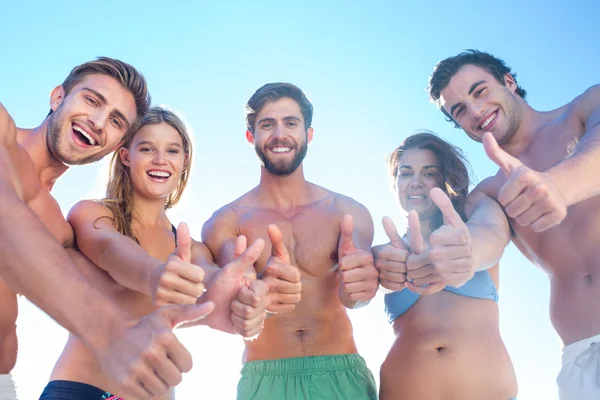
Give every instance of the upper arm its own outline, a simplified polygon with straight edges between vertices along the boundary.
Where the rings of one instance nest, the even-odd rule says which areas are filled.
[[[16,144],[17,131],[15,123],[13,119],[3,105],[0,102],[0,145],[4,146],[8,151],[12,150]]]
[[[71,225],[75,233],[75,237],[79,250],[94,262],[104,253],[107,244],[109,240],[113,240],[118,236],[123,237],[116,228],[112,212],[100,202],[88,200],[83,200],[72,207],[67,216],[67,220]]]
[[[17,130],[14,121],[2,104],[0,102],[0,185],[3,185],[2,189],[14,191],[15,195],[22,199],[22,189],[17,176],[18,176],[12,162],[10,154],[16,146]]]
[[[234,260],[234,250],[237,237],[239,233],[237,227],[237,217],[234,212],[227,206],[214,213],[208,221],[203,225],[202,232],[202,241],[214,258],[214,260],[219,266],[223,266]]]
[[[600,126],[600,85],[594,85],[586,90],[584,93],[576,98],[573,103],[573,108],[574,112],[577,117],[585,127],[585,133],[595,127]]]
[[[354,229],[353,234],[353,240],[355,247],[371,252],[371,248],[374,236],[374,224],[371,214],[365,206],[350,198],[340,196],[338,202],[342,214],[350,214],[353,218],[353,225]]]
[[[465,207],[465,214],[467,218],[467,226],[478,226],[485,227],[495,232],[498,236],[502,244],[505,246],[509,243],[511,236],[510,226],[508,220],[504,211],[498,202],[489,196],[477,186],[469,195]]]
[[[204,243],[198,242],[194,240],[192,245],[191,254],[191,263],[200,266],[210,265],[214,265],[214,260],[210,250]]]

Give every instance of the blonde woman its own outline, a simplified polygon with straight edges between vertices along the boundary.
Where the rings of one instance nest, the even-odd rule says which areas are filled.
[[[268,290],[265,284],[246,272],[261,253],[264,243],[260,239],[247,249],[245,239],[241,236],[236,244],[237,259],[220,270],[214,268],[212,257],[206,246],[191,239],[186,224],[181,224],[176,230],[165,211],[177,204],[188,182],[192,158],[192,145],[185,126],[173,112],[155,106],[144,116],[140,129],[125,136],[123,144],[113,156],[106,197],[101,201],[83,201],[75,205],[69,214],[68,221],[72,224],[79,249],[92,262],[81,272],[106,294],[114,299],[134,318],[150,313],[158,306],[173,304],[192,304],[198,301],[214,301],[216,309],[202,323],[230,333],[238,333],[247,337],[256,335],[260,331],[264,317]],[[96,359],[80,340],[72,334],[51,375],[51,379],[40,398],[46,400],[71,400],[120,399],[114,388],[119,386],[105,375]],[[159,380],[148,380],[149,384],[144,385],[144,397],[166,390],[165,383]],[[191,359],[170,359],[174,370],[191,367]],[[166,357],[166,354],[148,354],[148,357]],[[206,286],[209,291],[199,299]]]

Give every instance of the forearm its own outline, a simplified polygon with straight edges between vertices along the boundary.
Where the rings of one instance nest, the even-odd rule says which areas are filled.
[[[152,273],[162,266],[164,263],[148,254],[141,246],[131,239],[116,232],[114,235],[105,240],[104,249],[95,260],[92,258],[96,265],[109,273],[113,279],[123,286],[147,295],[152,295],[151,282]]]
[[[471,233],[472,255],[475,265],[475,271],[483,271],[497,264],[500,260],[503,254],[504,249],[508,242],[498,231],[498,228],[494,225],[479,225],[466,223]]]
[[[573,205],[593,197],[600,195],[600,124],[587,131],[578,144],[573,154],[558,164],[550,168],[546,171],[556,183],[565,199],[567,207]]]
[[[22,294],[70,331],[92,346],[114,326],[124,320],[119,309],[106,297],[84,279],[65,250],[47,230],[31,210],[9,188],[3,187],[0,194],[3,201],[0,213],[0,275],[14,290]]]

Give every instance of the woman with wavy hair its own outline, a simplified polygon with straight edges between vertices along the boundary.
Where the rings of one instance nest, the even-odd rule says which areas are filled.
[[[102,201],[81,201],[70,210],[68,220],[73,227],[79,250],[95,264],[82,270],[85,277],[114,299],[131,318],[138,318],[155,310],[157,306],[173,304],[190,304],[211,300],[217,308],[202,323],[227,332],[251,336],[260,332],[266,304],[266,284],[244,274],[261,253],[264,243],[256,242],[243,253],[246,244],[243,237],[239,238],[238,259],[219,271],[214,267],[211,253],[204,244],[193,241],[185,224],[176,229],[165,212],[178,203],[188,182],[192,158],[192,144],[184,123],[172,112],[155,106],[144,116],[139,130],[127,134],[123,143],[112,157],[106,196]],[[51,380],[40,398],[45,400],[120,399],[114,390],[118,385],[106,376],[94,356],[79,339],[72,334],[51,375]],[[150,381],[140,396],[146,398],[154,393],[166,390],[165,382]],[[173,368],[191,365],[191,360],[173,358],[165,361],[174,363]],[[236,315],[245,308],[251,310],[250,314]],[[148,357],[166,357],[166,354],[153,354]],[[250,304],[255,295],[261,301]],[[208,289],[207,295],[203,295],[205,282]]]
[[[456,227],[463,229],[460,240],[467,244],[469,226],[464,224],[470,212],[468,198],[469,178],[466,162],[460,150],[431,133],[423,132],[409,137],[388,156],[388,165],[394,188],[401,207],[410,214],[408,233],[401,238],[388,218],[384,218],[384,226],[391,243],[374,248],[376,265],[380,272],[381,285],[389,291],[385,296],[386,313],[396,336],[394,343],[381,368],[380,395],[381,400],[429,400],[450,399],[473,400],[508,400],[516,397],[517,383],[512,364],[499,332],[498,288],[499,268],[497,264],[485,269],[466,246],[449,248],[462,263],[475,263],[476,271],[461,287],[450,286],[447,277],[440,275],[429,246],[444,235],[457,232]],[[490,203],[489,212],[503,213],[498,204]],[[502,234],[508,241],[509,230],[507,222]],[[437,206],[445,200],[444,212]],[[469,245],[477,246],[475,239]]]

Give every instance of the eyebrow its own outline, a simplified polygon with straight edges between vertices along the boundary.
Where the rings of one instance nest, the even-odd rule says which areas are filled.
[[[487,82],[485,80],[481,80],[472,84],[469,89],[468,94],[471,95],[476,88],[480,85]],[[453,116],[456,109],[464,103],[459,102],[451,107],[450,111],[450,115],[452,115]]]
[[[276,122],[276,120],[275,118],[267,117],[258,121],[257,124],[258,125],[264,122]],[[284,121],[294,120],[299,122],[301,121],[300,118],[299,118],[295,116],[288,116],[283,118]]]
[[[425,169],[439,169],[439,167],[434,165],[426,165],[422,168]],[[401,165],[399,168],[413,169],[413,167],[409,165]]]
[[[139,142],[136,146],[138,147],[144,145],[153,145],[155,144],[151,141],[146,140]],[[182,148],[184,147],[180,144],[176,142],[172,142],[168,143],[168,145],[176,147]]]
[[[130,125],[129,121],[127,119],[122,112],[117,109],[113,109],[112,114],[116,115],[119,119],[123,120],[126,125],[126,129],[129,129]],[[107,102],[106,97],[97,91],[88,87],[83,87],[82,89],[90,92],[97,96],[102,103],[107,104]]]

